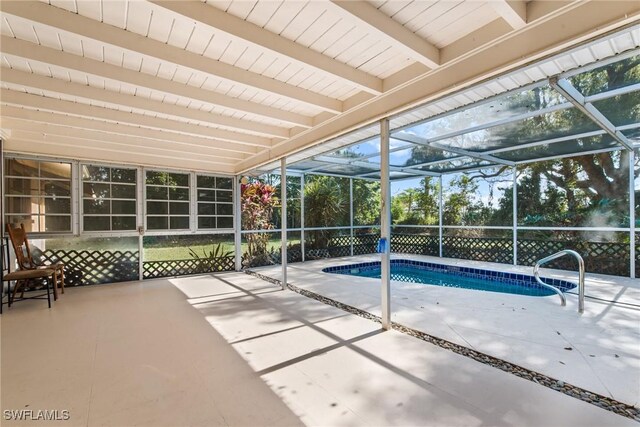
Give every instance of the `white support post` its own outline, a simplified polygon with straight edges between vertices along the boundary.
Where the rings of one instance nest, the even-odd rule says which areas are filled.
[[[283,290],[287,289],[287,190],[286,167],[286,157],[281,158],[281,178],[280,182],[281,190],[281,256],[282,278],[282,286]]]
[[[139,261],[139,279],[140,281],[144,280],[144,244],[145,222],[145,211],[146,207],[145,202],[145,169],[141,167],[138,167],[136,180],[137,184],[137,221]]]
[[[636,256],[635,243],[635,181],[634,173],[635,163],[635,151],[631,150],[629,152],[629,187],[630,195],[629,193],[630,225],[630,277],[635,278],[635,261]]]
[[[518,255],[517,250],[517,166],[513,166],[513,186],[512,190],[513,208],[513,213],[512,211],[513,219],[513,229],[512,233],[513,243],[513,265],[517,265],[517,259]]]
[[[442,243],[443,237],[443,181],[442,174],[439,178],[439,257],[443,258],[443,247]]]
[[[391,325],[390,313],[391,309],[390,298],[390,286],[391,274],[390,255],[391,233],[391,200],[390,181],[389,166],[390,162],[389,153],[389,143],[390,139],[389,124],[389,120],[386,118],[380,121],[381,157],[381,228],[380,233],[381,239],[386,239],[386,244],[381,255],[381,316],[382,328],[386,330],[390,329]]]
[[[301,184],[300,195],[301,199],[300,203],[301,209],[301,250],[301,256],[302,262],[305,262],[305,207],[304,200],[305,178],[305,174],[301,174]]]
[[[233,196],[234,206],[234,242],[235,264],[235,271],[242,271],[242,249],[241,245],[242,243],[241,226],[242,222],[241,201],[241,176],[234,176],[234,192]]]
[[[353,197],[353,178],[349,178],[350,186],[350,240],[350,255],[353,256],[354,254],[354,228],[353,230],[354,222]]]

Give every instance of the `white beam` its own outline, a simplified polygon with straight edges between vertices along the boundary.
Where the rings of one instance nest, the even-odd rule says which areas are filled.
[[[4,122],[7,118],[14,118],[18,120],[33,123],[56,124],[74,129],[83,129],[104,132],[112,134],[143,138],[153,141],[169,142],[177,147],[184,147],[185,151],[192,148],[216,146],[219,152],[228,155],[232,153],[245,154],[255,154],[259,148],[250,146],[235,144],[212,139],[134,126],[117,123],[88,119],[80,117],[3,105],[0,113]]]
[[[561,94],[579,110],[616,140],[620,144],[628,150],[633,150],[632,144],[622,132],[618,131],[612,123],[592,104],[586,101],[585,97],[566,79],[551,78],[549,82],[552,87]]]
[[[0,41],[2,48],[2,53],[16,56],[27,60],[40,62],[123,83],[134,86],[139,86],[166,94],[178,96],[199,101],[229,109],[238,112],[250,114],[291,124],[297,126],[308,128],[312,126],[313,118],[306,116],[281,110],[256,103],[231,97],[218,93],[187,85],[95,60],[78,56],[65,52],[6,36],[1,36]]]
[[[156,1],[152,1],[152,3],[195,21],[203,23],[220,31],[242,42],[250,44],[259,48],[268,50],[306,67],[312,67],[322,73],[341,80],[372,94],[381,94],[383,84],[382,80],[322,54],[247,21],[241,19],[214,7],[209,6],[199,1]]]
[[[290,135],[288,129],[254,122],[248,120],[219,115],[196,109],[183,107],[149,99],[138,96],[124,94],[94,87],[61,80],[49,77],[7,68],[2,68],[2,81],[8,83],[51,92],[83,98],[89,101],[93,100],[172,116],[202,122],[207,124],[219,126],[270,137],[286,138]]]
[[[218,139],[240,144],[263,147],[268,147],[272,144],[269,139],[252,135],[194,125],[186,123],[154,117],[72,102],[5,89],[0,89],[0,99],[2,103],[52,111],[92,118],[107,120],[159,129],[170,130],[181,133]]]
[[[145,149],[138,150],[132,149],[124,150],[120,147],[104,143],[98,144],[94,141],[88,140],[50,136],[45,137],[41,134],[21,131],[17,131],[11,140],[6,141],[5,150],[18,153],[53,156],[80,160],[112,162],[122,164],[130,164],[146,166],[164,167],[176,169],[199,170],[222,173],[230,173],[233,166],[227,162],[206,159],[198,156],[178,156],[171,154],[161,154]]]
[[[230,163],[241,160],[248,156],[238,153],[231,153],[218,149],[215,145],[203,146],[190,146],[187,151],[180,145],[167,141],[153,140],[84,129],[77,129],[50,123],[39,123],[3,117],[0,124],[15,131],[40,133],[44,135],[95,141],[101,144],[105,143],[120,146],[123,151],[142,148],[156,152],[180,156],[186,153],[198,156],[209,157],[220,159],[225,159]]]
[[[519,29],[523,27],[527,24],[527,6],[525,0],[493,0],[488,2],[498,14],[514,29]]]
[[[332,0],[332,3],[347,12],[361,23],[365,24],[369,29],[404,52],[408,56],[430,68],[437,68],[440,64],[440,51],[436,46],[423,39],[408,29],[379,10],[374,6],[365,1],[340,1]]]
[[[319,155],[312,158],[314,160],[325,163],[330,165],[316,167],[308,170],[309,173],[317,170],[321,170],[334,165],[352,165],[360,167],[367,168],[374,170],[372,173],[378,173],[380,165],[361,160],[358,158],[341,158],[324,155]],[[440,174],[432,172],[417,170],[413,170],[413,166],[409,167],[402,167],[389,165],[389,169],[390,171],[411,173],[416,175],[425,176],[439,176]]]
[[[400,132],[394,133],[394,138],[404,141],[424,146],[435,148],[439,150],[445,151],[461,155],[505,165],[514,166],[515,163],[489,155],[460,148],[452,147],[435,142],[431,142],[416,135],[404,131]]]
[[[300,102],[335,113],[342,112],[342,102],[338,100],[310,91],[200,55],[109,25],[101,23],[89,18],[40,2],[32,1],[0,2],[0,8],[2,12],[114,46],[132,51],[196,71],[215,76],[232,83],[265,91],[293,101]]]

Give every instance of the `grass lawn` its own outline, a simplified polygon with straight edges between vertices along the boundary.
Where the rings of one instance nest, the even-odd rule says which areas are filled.
[[[190,249],[194,251],[198,255],[202,257],[204,252],[209,253],[217,243],[205,243],[201,244],[193,244],[186,246],[158,247],[145,248],[144,253],[144,261],[152,261],[171,260],[188,259],[192,258]],[[223,252],[230,252],[229,255],[234,255],[234,246],[233,242],[220,242],[223,248]],[[268,250],[278,250],[280,247],[280,239],[273,239],[269,241],[267,246]],[[247,251],[248,247],[247,243],[241,243],[242,253]],[[289,244],[300,244],[300,239],[295,240],[289,240]]]
[[[197,236],[194,242],[194,236],[187,236],[190,238],[183,241],[179,237],[174,240],[158,241],[151,245],[145,245],[143,253],[144,261],[156,261],[188,259],[192,258],[190,248],[202,257],[204,252],[210,253],[218,243],[222,245],[222,251],[234,254],[234,242],[229,240],[219,241],[206,241],[211,236]],[[129,251],[136,252],[138,248],[138,237],[125,237],[123,238],[102,238],[80,239],[49,239],[33,243],[37,246],[51,250],[78,251]],[[268,242],[268,250],[280,249],[280,233]],[[289,244],[300,244],[299,235],[298,239],[289,239]],[[241,247],[243,253],[247,250],[248,244],[243,242]]]

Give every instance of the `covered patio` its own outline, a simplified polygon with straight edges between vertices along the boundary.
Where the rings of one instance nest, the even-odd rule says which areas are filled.
[[[633,2],[569,1],[308,1],[47,1],[0,2],[1,55],[2,277],[20,267],[4,228],[24,224],[36,264],[64,263],[65,288],[49,310],[43,301],[12,301],[4,281],[1,368],[3,422],[28,425],[36,420],[79,425],[631,425],[640,420],[640,234],[636,229],[640,212],[640,7]]]

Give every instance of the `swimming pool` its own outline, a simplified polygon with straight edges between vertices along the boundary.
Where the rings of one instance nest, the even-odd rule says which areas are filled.
[[[393,259],[391,263],[391,279],[404,282],[458,288],[541,297],[555,295],[553,291],[539,285],[533,276],[504,272],[495,271],[402,259]],[[324,272],[370,278],[381,278],[381,265],[378,261],[330,267],[321,270]],[[544,282],[556,287],[565,292],[576,287],[576,284],[563,280],[547,278],[541,278]]]

